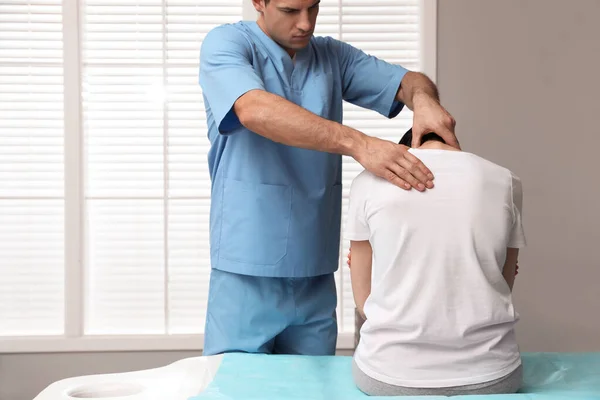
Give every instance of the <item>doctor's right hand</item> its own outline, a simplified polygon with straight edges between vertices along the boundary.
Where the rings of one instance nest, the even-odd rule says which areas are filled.
[[[416,157],[408,151],[408,147],[385,140],[369,136],[365,136],[365,141],[357,148],[354,157],[365,169],[378,176],[406,190],[414,188],[420,191],[433,188],[433,175],[429,169]]]

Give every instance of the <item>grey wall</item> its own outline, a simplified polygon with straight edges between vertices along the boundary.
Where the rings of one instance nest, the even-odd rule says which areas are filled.
[[[515,300],[521,319],[518,329],[518,338],[524,351],[600,351],[600,183],[599,153],[600,148],[600,25],[597,21],[600,11],[600,0],[565,0],[438,0],[438,82],[444,103],[457,120],[457,134],[464,148],[508,167],[522,178],[524,189],[524,222],[529,245],[522,253],[515,291]]]
[[[600,1],[596,0],[440,0],[438,21],[438,81],[444,103],[458,120],[457,131],[464,148],[511,168],[523,179],[525,192],[525,224],[530,246],[521,254],[521,270],[515,287],[515,299],[522,319],[519,325],[519,338],[523,351],[600,351],[600,297],[598,287],[600,279],[600,210],[594,206],[600,204],[598,153],[600,149],[600,102],[597,97],[600,92],[600,25],[594,22],[600,12]],[[86,374],[136,370],[161,366],[181,358],[199,354],[185,352],[140,352],[132,353],[0,355],[0,400],[30,400],[50,383],[66,377]]]

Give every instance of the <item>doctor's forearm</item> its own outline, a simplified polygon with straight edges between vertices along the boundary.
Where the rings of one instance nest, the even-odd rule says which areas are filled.
[[[365,145],[366,135],[347,126],[322,118],[311,112],[279,96],[260,90],[252,90],[240,97],[234,104],[234,110],[242,125],[253,132],[279,143],[295,147],[353,156],[358,148]]]
[[[424,74],[416,72],[407,72],[402,79],[400,87],[397,93],[396,99],[406,105],[409,109],[414,110],[416,100],[417,102],[419,96],[427,96],[439,102],[439,94],[436,85]]]

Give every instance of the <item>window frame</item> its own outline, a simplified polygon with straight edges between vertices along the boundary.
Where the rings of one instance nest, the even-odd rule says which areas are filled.
[[[84,336],[84,248],[84,177],[82,109],[81,72],[81,54],[80,39],[81,35],[80,0],[63,0],[62,12],[63,22],[64,124],[64,154],[65,260],[65,334],[57,336],[36,336],[0,337],[0,353],[94,352],[99,351],[201,351],[203,344],[203,335],[176,334],[168,335],[134,335]],[[422,72],[426,73],[433,81],[437,82],[437,0],[420,0],[421,5],[420,50]],[[336,348],[340,350],[354,349],[354,333],[339,333]],[[256,20],[256,12],[253,8],[250,0],[243,0],[243,20]]]

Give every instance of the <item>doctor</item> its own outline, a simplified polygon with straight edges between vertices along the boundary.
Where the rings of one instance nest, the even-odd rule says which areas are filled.
[[[342,100],[376,111],[389,119],[395,117],[405,105],[414,111],[413,132],[416,143],[425,132],[435,131],[448,143],[458,147],[454,132],[455,119],[440,105],[435,85],[425,76],[374,58],[347,44],[330,38],[312,37],[319,9],[319,0],[252,0],[259,15],[257,22],[241,22],[219,26],[208,33],[201,48],[199,80],[203,92],[211,147],[208,158],[212,187],[210,230],[211,272],[205,331],[204,355],[231,352],[322,355],[334,355],[337,335],[335,272],[338,266],[340,236],[342,155],[352,156],[366,169],[405,189],[423,191],[433,187],[433,175],[405,146],[377,139],[342,124]]]

